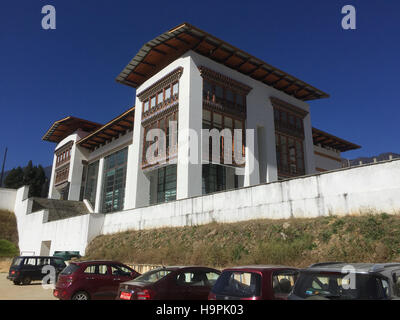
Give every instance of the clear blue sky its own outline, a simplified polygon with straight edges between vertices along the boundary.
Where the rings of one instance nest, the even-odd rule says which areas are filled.
[[[109,1],[45,0],[1,0],[0,8],[0,164],[6,145],[9,149],[6,169],[25,164],[31,159],[35,164],[50,165],[55,145],[40,139],[53,122],[69,115],[104,123],[126,110],[133,104],[134,90],[114,81],[117,75],[136,53],[144,43],[184,21],[192,24],[317,87],[330,94],[331,98],[310,102],[313,126],[363,146],[362,150],[345,153],[345,157],[371,156],[384,152],[400,152],[398,127],[400,116],[398,94],[400,67],[400,1],[341,0],[220,1],[133,1],[123,0]],[[344,31],[341,27],[341,8],[348,3],[357,8],[357,31]],[[41,28],[41,7],[47,4],[54,5],[57,11],[57,30],[46,31]]]

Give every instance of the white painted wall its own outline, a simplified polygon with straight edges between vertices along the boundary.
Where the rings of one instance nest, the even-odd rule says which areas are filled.
[[[315,165],[316,169],[318,168],[328,170],[333,170],[338,169],[342,167],[340,151],[330,150],[321,147],[317,145],[314,145],[314,153],[317,152],[321,154],[326,155],[327,157],[319,155],[320,154],[314,154],[315,160]],[[336,158],[337,160],[332,159],[332,158]]]
[[[8,211],[13,212],[14,210],[17,192],[17,190],[15,189],[4,188],[0,188],[0,210]]]
[[[184,226],[210,223],[215,221],[224,223],[256,219],[312,218],[322,216],[356,214],[370,212],[385,212],[389,214],[400,213],[400,160],[345,169],[266,184],[192,198],[110,214],[105,216],[102,234],[108,234],[133,229],[145,229],[172,226]]]
[[[40,250],[42,241],[51,241],[50,254],[57,250],[77,250],[84,254],[87,245],[96,235],[126,231],[164,227],[196,225],[217,222],[225,223],[255,219],[272,219],[309,218],[332,215],[340,215],[381,212],[392,214],[400,214],[400,159],[385,162],[349,168],[282,181],[180,200],[162,204],[123,211],[110,214],[89,214],[72,218],[43,223],[44,212],[29,213],[32,201],[27,198],[28,188],[24,187],[17,191],[15,210],[17,221],[21,251],[34,251],[37,255]]]

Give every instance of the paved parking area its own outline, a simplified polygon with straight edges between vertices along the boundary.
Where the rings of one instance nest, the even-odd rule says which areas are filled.
[[[52,289],[44,289],[42,286],[40,281],[33,281],[30,285],[24,286],[18,285],[14,285],[13,282],[7,279],[7,273],[0,273],[0,300],[57,300],[52,293]]]

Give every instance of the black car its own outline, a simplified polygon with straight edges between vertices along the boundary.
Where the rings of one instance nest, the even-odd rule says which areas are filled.
[[[12,281],[17,285],[21,284],[25,285],[29,285],[32,281],[37,280],[41,280],[49,273],[49,269],[43,267],[50,266],[54,267],[55,271],[56,280],[59,274],[66,266],[65,262],[62,258],[47,256],[19,256],[14,258],[10,267],[9,274],[6,278]]]
[[[305,269],[301,270],[292,292],[289,297],[289,300],[387,300],[400,299],[400,263],[387,263],[383,264],[330,262],[314,264]]]

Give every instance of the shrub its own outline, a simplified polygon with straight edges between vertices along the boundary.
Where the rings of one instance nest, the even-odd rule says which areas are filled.
[[[19,254],[19,250],[18,249],[13,243],[9,241],[4,239],[0,239],[0,257],[13,257],[18,255]]]

